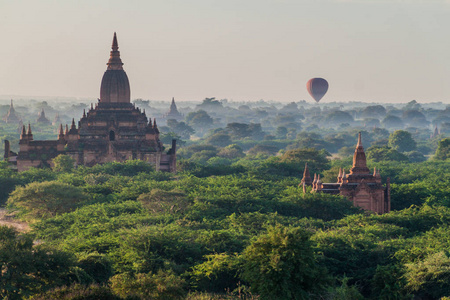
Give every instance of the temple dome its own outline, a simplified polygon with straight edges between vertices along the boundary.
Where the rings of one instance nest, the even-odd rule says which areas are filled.
[[[118,45],[117,40],[116,33],[114,33],[112,48],[110,55],[110,58],[107,64],[108,65],[107,69],[104,74],[102,79],[100,91],[100,102],[105,103],[130,103],[130,87],[128,78],[125,71],[123,69],[123,64],[120,57],[120,53],[118,50]]]

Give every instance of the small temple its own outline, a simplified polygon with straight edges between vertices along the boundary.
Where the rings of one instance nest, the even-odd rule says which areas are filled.
[[[319,175],[315,174],[312,180],[307,165],[305,167],[303,178],[300,185],[307,186],[312,186],[312,192],[319,192],[344,196],[352,202],[354,206],[361,207],[362,209],[381,214],[390,212],[391,207],[390,198],[390,179],[387,178],[386,187],[382,183],[380,171],[375,168],[372,174],[367,166],[366,161],[366,157],[361,139],[361,133],[358,134],[358,142],[353,157],[353,165],[348,175],[344,170],[340,168],[336,183],[323,183]]]
[[[439,136],[440,135],[440,131],[437,126],[436,124],[433,132],[430,136],[430,139],[433,139]]]
[[[120,56],[116,34],[114,33],[112,48],[106,70],[103,76],[100,89],[100,98],[96,104],[91,106],[88,111],[84,111],[82,117],[77,123],[73,118],[70,127],[60,124],[57,139],[53,140],[34,140],[30,124],[22,127],[19,143],[19,151],[17,155],[10,151],[9,142],[5,141],[5,159],[16,164],[18,171],[23,171],[33,167],[52,167],[52,159],[61,154],[70,155],[74,160],[76,165],[90,166],[115,161],[122,162],[132,159],[136,159],[146,161],[154,165],[156,170],[176,172],[176,140],[172,140],[172,147],[166,152],[159,136],[159,130],[155,119],[147,118],[146,114],[130,102],[130,87],[128,77],[124,70]],[[43,109],[39,118],[46,118]]]
[[[38,116],[37,123],[41,124],[42,125],[50,125],[51,123],[49,119],[45,116],[45,112],[43,108],[42,109]]]
[[[12,124],[16,124],[20,123],[21,119],[18,117],[13,105],[13,100],[11,100],[10,106],[7,115],[2,119],[6,122],[4,123]]]
[[[52,123],[53,126],[58,126],[56,125],[61,124],[61,120],[59,115],[60,114],[56,113],[54,120]]]
[[[164,118],[168,120],[169,119],[174,119],[178,121],[183,120],[184,118],[184,117],[178,110],[175,101],[174,97],[173,96],[169,111],[164,115]]]

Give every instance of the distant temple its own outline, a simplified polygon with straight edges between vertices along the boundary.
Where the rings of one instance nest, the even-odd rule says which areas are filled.
[[[42,109],[38,116],[37,123],[44,125],[50,125],[51,123],[49,119],[45,116],[45,112],[43,108]]]
[[[13,100],[11,100],[10,107],[7,114],[3,119],[6,123],[13,124],[21,123],[20,122],[21,120],[17,115],[14,108],[13,104]]]
[[[174,119],[178,121],[184,119],[184,116],[179,112],[175,103],[175,101],[173,97],[172,100],[171,105],[169,111],[163,116],[167,119]]]
[[[430,136],[430,139],[433,139],[440,135],[440,131],[437,126],[436,124],[433,132]]]
[[[12,162],[16,161],[18,171],[23,171],[33,167],[51,166],[53,158],[60,154],[66,154],[72,157],[77,165],[92,166],[98,164],[115,161],[122,162],[131,159],[143,160],[155,165],[156,170],[176,172],[176,141],[172,140],[172,148],[166,152],[159,138],[159,131],[155,120],[147,119],[145,113],[130,103],[130,88],[128,78],[123,68],[117,41],[116,34],[114,33],[112,48],[106,70],[102,79],[100,91],[100,98],[95,107],[91,104],[89,112],[85,111],[77,126],[73,119],[70,128],[66,125],[64,130],[62,123],[60,126],[57,140],[48,140],[42,141],[34,140],[30,124],[27,129],[23,126],[19,144],[20,151],[16,157],[10,150],[9,141],[5,141],[5,159]],[[42,110],[40,118],[45,118],[45,114]]]
[[[58,112],[55,116],[54,121],[52,123],[53,126],[58,126],[56,125],[61,124],[61,120],[59,115]]]
[[[314,175],[314,179],[311,178],[307,164],[305,168],[302,182],[303,186],[308,185],[312,185],[312,192],[320,192],[345,196],[356,206],[363,208],[361,209],[372,211],[376,213],[381,214],[390,212],[390,181],[388,177],[386,187],[382,185],[380,172],[376,169],[371,173],[366,164],[366,158],[363,146],[361,140],[361,133],[359,133],[358,140],[353,158],[353,165],[350,170],[350,174],[346,175],[345,170],[340,169],[337,178],[337,183],[323,183],[320,178],[320,175]]]

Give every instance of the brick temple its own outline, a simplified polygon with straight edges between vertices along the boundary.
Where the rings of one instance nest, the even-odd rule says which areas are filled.
[[[129,81],[121,60],[116,34],[114,33],[112,48],[106,70],[102,79],[100,91],[100,98],[97,104],[91,106],[89,110],[84,112],[77,125],[73,118],[71,127],[60,125],[58,136],[56,140],[34,140],[30,124],[27,129],[23,126],[19,144],[19,151],[17,155],[10,151],[9,141],[5,141],[5,159],[17,164],[18,171],[23,171],[33,167],[51,167],[53,158],[61,154],[69,155],[75,160],[75,164],[89,166],[115,161],[122,162],[132,159],[136,159],[146,161],[154,165],[157,170],[172,172],[176,172],[176,141],[172,140],[172,148],[166,152],[159,138],[159,131],[155,119],[147,118],[145,112],[134,106],[130,101],[130,88]]]
[[[349,174],[345,174],[345,170],[340,169],[338,174],[336,183],[323,183],[318,175],[314,174],[314,179],[311,178],[307,164],[305,167],[303,178],[301,183],[305,189],[306,185],[312,186],[312,192],[320,192],[344,196],[350,200],[354,205],[366,210],[381,214],[390,212],[390,181],[388,177],[386,186],[383,185],[380,172],[375,168],[372,174],[366,164],[366,157],[361,138],[361,132],[358,136],[358,142],[353,157],[353,164]]]

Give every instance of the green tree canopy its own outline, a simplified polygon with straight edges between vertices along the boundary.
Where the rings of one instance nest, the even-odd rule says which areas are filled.
[[[74,279],[74,272],[75,260],[70,254],[47,248],[37,247],[33,247],[33,239],[28,235],[20,235],[14,229],[4,226],[0,226],[0,298],[5,299],[22,299],[34,293],[43,291],[50,288],[60,285],[70,284]]]
[[[326,282],[326,277],[324,271],[316,264],[314,254],[309,240],[310,234],[299,228],[289,228],[278,226],[269,228],[267,234],[262,235],[251,243],[243,252],[243,260],[244,262],[242,278],[251,284],[251,289],[261,295],[261,299],[310,299],[310,293],[321,290]]]
[[[60,154],[52,160],[53,164],[53,170],[57,172],[69,172],[73,170],[75,161],[73,158],[68,155]]]
[[[373,146],[369,147],[366,151],[367,158],[374,161],[375,162],[388,161],[405,162],[409,161],[409,157],[402,153],[398,151],[389,147],[385,147]]]
[[[82,188],[76,187],[68,184],[55,181],[48,181],[46,182],[34,182],[29,184],[24,187],[17,187],[11,194],[7,201],[8,206],[21,209],[33,217],[38,217],[38,218],[54,216],[61,213],[72,211],[82,203],[88,200],[89,196],[84,193]]]
[[[307,163],[315,169],[323,170],[329,167],[329,161],[327,157],[332,155],[324,149],[320,150],[317,150],[313,148],[301,148],[299,149],[289,150],[284,153],[280,158],[282,162],[288,162],[304,164],[304,163],[309,162]]]
[[[445,160],[449,158],[450,158],[450,138],[446,138],[439,141],[438,147],[435,154],[435,159],[441,160]]]
[[[416,142],[412,137],[412,135],[407,131],[401,130],[397,130],[390,134],[388,142],[389,147],[390,147],[400,152],[407,152],[412,151],[416,149]]]

